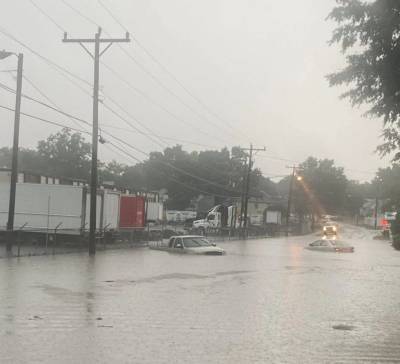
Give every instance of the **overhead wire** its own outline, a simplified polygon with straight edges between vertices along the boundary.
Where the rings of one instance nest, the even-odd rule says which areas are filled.
[[[58,28],[61,32],[65,32],[65,29],[50,16],[40,7],[32,0],[29,0],[32,5],[43,15]]]
[[[228,121],[224,120],[213,111],[202,101],[182,83],[179,79],[160,62],[135,36],[135,41],[138,46],[144,51],[151,60],[155,63],[166,73],[193,99],[205,109],[208,113],[212,115],[233,131],[236,132],[236,128],[231,125]],[[106,6],[102,0],[97,0],[100,5],[110,16],[124,31],[129,32],[129,31],[107,6]],[[147,70],[130,54],[123,48],[124,53],[125,53],[139,66],[147,73],[152,77],[157,78]],[[240,130],[240,135],[244,135],[243,130]],[[163,88],[167,87],[161,83]],[[246,136],[246,137],[249,141],[251,139]]]
[[[215,182],[193,174],[173,165],[173,164],[163,161],[161,163],[179,172],[198,180],[208,184],[213,185],[224,190],[229,191],[227,187]],[[57,109],[52,106],[42,102],[41,101],[26,95],[23,95],[23,97],[38,103],[62,114],[73,118],[78,121],[82,122],[86,125],[91,125],[90,123],[80,118],[74,116],[61,110]],[[146,156],[146,157],[150,157],[150,154],[134,146],[122,139],[104,130],[103,129],[103,133],[116,140],[128,147]],[[49,120],[37,117],[35,117],[30,114],[20,113],[23,115],[47,122],[54,125],[70,128],[72,130],[79,130],[75,128],[70,127],[64,124],[49,121]],[[0,106],[4,109],[8,109],[9,111],[13,111],[14,109],[4,106]],[[86,134],[90,134],[92,133],[85,131],[81,131]],[[4,88],[2,84],[0,84],[0,88]]]
[[[129,82],[121,75],[110,66],[104,62],[101,62],[108,70],[110,72],[118,79],[149,102],[166,113],[175,120],[185,124],[189,124],[189,123],[159,103],[154,99],[138,88],[134,86]],[[119,45],[119,47],[124,54],[138,65],[143,71],[168,92],[178,99],[178,101],[190,110],[200,118],[205,119],[199,113],[184,101],[175,93],[166,86],[155,76],[142,65],[123,47]],[[88,22],[93,25],[99,26],[99,24],[95,21],[84,14],[81,11],[64,0],[60,0],[77,14]],[[207,133],[200,129],[192,123],[190,123],[191,127],[196,129],[199,132],[207,136],[208,137],[212,137],[218,139],[224,143],[227,143],[219,137],[214,134]],[[219,124],[211,123],[216,127],[220,128]],[[104,32],[108,35],[107,31]]]
[[[37,120],[56,126],[69,129],[80,133],[91,135],[91,133],[85,130],[72,127],[68,126],[64,124],[52,121],[38,116],[23,112],[20,112],[21,115]],[[13,112],[15,112],[15,109],[13,108],[2,105],[0,105],[0,108]]]
[[[67,74],[77,80],[91,86],[89,82],[76,75],[52,61],[45,57],[41,55],[16,38],[6,31],[0,29],[1,34],[2,33],[16,42],[29,50],[34,54],[43,60],[57,70],[63,72],[64,77]],[[78,10],[77,8],[73,7],[64,0],[61,0],[64,4],[77,13],[87,21],[97,26],[98,24]],[[41,8],[40,8],[31,0],[31,3],[56,26],[61,30],[65,29],[60,25],[52,18]],[[163,66],[151,53],[146,50],[146,53],[156,62],[161,66]],[[289,161],[285,159],[279,158],[272,158],[275,159]],[[112,12],[107,8],[110,16],[111,16]],[[374,174],[374,172],[367,172],[363,171],[363,173],[369,173]],[[99,2],[105,9],[104,4],[99,1]],[[88,94],[86,90],[84,90],[80,87],[86,94]],[[122,25],[122,23],[118,24],[126,30]],[[113,16],[115,22],[117,17]],[[141,46],[144,50],[145,49],[142,44]],[[79,87],[75,82],[74,85]],[[139,132],[143,135],[146,133]],[[180,85],[184,88],[184,84]],[[71,78],[66,77],[71,81]],[[123,108],[119,105],[116,105],[121,108]],[[135,120],[137,123],[138,121],[136,118]],[[174,76],[172,73],[169,75]],[[200,102],[202,100],[196,100]],[[191,92],[187,89],[186,91]],[[137,44],[139,42],[136,40]],[[166,68],[165,70],[169,72]],[[90,98],[92,96],[89,94]],[[122,110],[125,112],[127,110]],[[180,81],[176,79],[176,81]],[[110,97],[107,98],[111,99]]]
[[[72,77],[84,84],[91,87],[93,86],[90,82],[75,74],[71,72],[64,67],[59,65],[47,57],[44,56],[38,52],[37,52],[30,47],[28,45],[21,41],[10,33],[4,28],[0,25],[0,33],[1,33],[5,36],[28,50],[33,54],[48,64],[49,64],[57,69],[63,73],[67,74]]]

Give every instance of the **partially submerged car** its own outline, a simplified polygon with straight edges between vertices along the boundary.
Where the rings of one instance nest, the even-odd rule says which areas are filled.
[[[309,244],[306,248],[306,249],[325,252],[346,252],[350,253],[354,252],[354,247],[342,241],[334,239],[319,239]]]
[[[165,249],[171,252],[185,254],[192,254],[215,255],[221,255],[225,254],[224,249],[216,246],[216,244],[212,243],[202,236],[192,235],[185,235],[183,236],[174,236],[170,238],[168,245]]]

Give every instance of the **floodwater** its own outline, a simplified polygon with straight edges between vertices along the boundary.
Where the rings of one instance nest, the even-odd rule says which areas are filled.
[[[93,259],[82,253],[63,255],[0,259],[0,363],[355,363],[383,363],[400,362],[400,252],[395,252],[387,242],[372,240],[372,233],[357,227],[346,227],[342,237],[355,246],[355,254],[322,253],[304,250],[304,245],[316,236],[220,243],[227,252],[226,256],[183,256],[145,248],[101,252]]]

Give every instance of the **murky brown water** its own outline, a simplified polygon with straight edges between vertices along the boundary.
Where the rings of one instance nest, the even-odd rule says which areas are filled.
[[[302,248],[311,238],[276,239],[221,243],[228,253],[224,256],[184,256],[143,249],[100,252],[93,260],[84,254],[75,254],[14,259],[0,259],[0,363],[307,363],[400,362],[400,253],[395,251],[385,242],[372,240],[370,232],[356,228],[347,228],[345,236],[357,248],[354,254],[333,254],[308,251]]]

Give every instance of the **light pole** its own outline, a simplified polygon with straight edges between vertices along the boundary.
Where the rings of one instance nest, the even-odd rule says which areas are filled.
[[[0,60],[15,54],[18,58],[17,80],[16,99],[15,107],[14,126],[12,158],[11,174],[10,183],[10,190],[9,203],[7,227],[7,231],[10,232],[7,241],[6,247],[8,252],[11,252],[14,238],[13,230],[14,231],[15,202],[16,194],[16,187],[18,176],[18,159],[19,139],[20,117],[20,112],[22,89],[23,56],[22,52],[18,54],[2,50],[4,51],[0,51]]]
[[[302,176],[298,175],[297,174],[298,167],[296,166],[288,167],[288,168],[292,168],[292,174],[290,178],[289,191],[288,198],[288,202],[286,216],[286,236],[288,237],[289,235],[290,215],[292,200],[293,188],[295,179],[300,182],[303,178]]]

